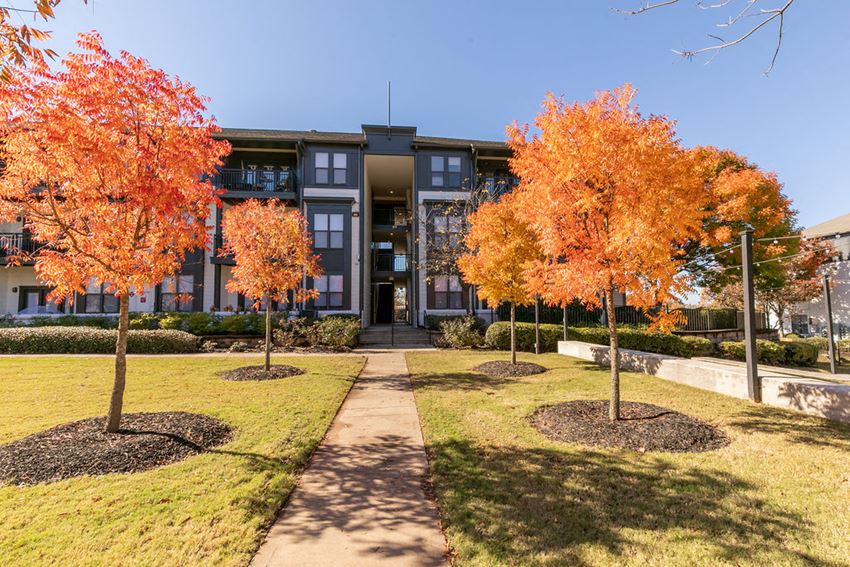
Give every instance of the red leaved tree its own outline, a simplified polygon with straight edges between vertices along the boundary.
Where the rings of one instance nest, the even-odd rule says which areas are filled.
[[[322,274],[317,258],[312,251],[312,239],[308,230],[307,220],[297,209],[288,209],[277,200],[261,201],[251,199],[226,211],[222,220],[222,228],[224,239],[222,253],[233,255],[236,264],[232,271],[232,278],[225,286],[228,291],[241,294],[255,301],[255,309],[265,300],[266,317],[265,334],[265,371],[269,372],[272,332],[271,301],[287,304],[289,292],[293,292],[295,301],[306,300],[318,296],[316,290],[304,288],[302,284],[306,277],[315,278]]]
[[[530,263],[543,261],[536,235],[517,208],[515,200],[512,195],[505,195],[500,201],[484,203],[468,218],[469,228],[464,242],[470,251],[459,258],[457,263],[466,282],[475,285],[478,296],[494,306],[504,302],[510,303],[511,323],[511,363],[516,365],[515,306],[533,304],[534,296],[529,290],[525,273]]]
[[[587,104],[567,103],[549,94],[534,122],[540,133],[529,137],[528,126],[509,126],[509,144],[515,153],[510,165],[522,181],[517,193],[521,208],[539,237],[545,258],[530,274],[533,289],[554,303],[566,304],[575,297],[592,306],[601,305],[600,292],[605,299],[610,337],[611,389],[609,419],[619,419],[619,354],[614,292],[625,292],[633,305],[648,311],[689,288],[681,274],[682,262],[677,248],[700,233],[703,214],[701,179],[695,173],[694,156],[679,144],[672,121],[662,116],[643,117],[632,103],[635,91],[628,85],[609,92],[602,92]]]
[[[6,167],[0,180],[0,218],[9,219],[23,214],[25,227],[43,246],[34,257],[37,278],[54,288],[49,297],[58,303],[83,292],[91,281],[118,297],[119,315],[114,384],[108,413],[107,432],[118,432],[125,388],[129,296],[156,284],[179,269],[187,251],[205,247],[208,237],[205,220],[218,197],[204,175],[213,173],[231,146],[212,137],[217,128],[213,120],[204,116],[205,103],[192,86],[149,66],[146,61],[123,52],[115,59],[104,48],[99,34],[79,35],[80,53],[69,54],[63,62],[64,70],[51,70],[37,62],[26,69],[17,69],[0,88],[0,137],[4,138],[0,156]]]

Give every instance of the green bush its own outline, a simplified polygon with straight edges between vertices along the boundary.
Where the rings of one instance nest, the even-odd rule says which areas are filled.
[[[30,328],[12,328],[0,329],[0,352],[7,354],[65,354],[69,353],[88,354],[106,354],[115,352],[117,331],[87,327],[65,327],[49,326]],[[197,352],[199,347],[197,337],[180,331],[167,330],[137,331],[129,331],[128,344],[128,352],[140,354],[185,353]]]
[[[479,321],[475,316],[468,315],[463,317],[448,319],[441,321],[440,326],[442,333],[442,342],[445,346],[460,349],[481,347],[484,343],[484,337],[481,331],[481,326]]]
[[[248,326],[244,315],[234,314],[222,318],[219,324],[220,333],[227,334],[238,335],[247,333]]]
[[[828,345],[829,341],[826,337],[814,336],[803,339],[803,342],[814,346],[820,351],[827,351],[829,347]]]
[[[766,364],[780,365],[786,363],[786,345],[795,344],[790,342],[784,344],[762,339],[756,339],[756,352],[758,362]],[[722,355],[727,358],[744,361],[746,357],[745,344],[743,341],[725,341],[720,343],[719,350]]]
[[[483,333],[487,326],[485,320],[479,317],[468,315],[427,315],[425,318],[425,327],[429,330],[437,331],[441,329],[441,324],[446,321],[450,321],[459,319],[463,319],[467,317],[471,317],[475,320],[476,326],[479,330],[479,331]]]
[[[797,341],[787,341],[782,343],[785,350],[785,363],[790,365],[799,366],[815,366],[817,362],[819,352],[816,346],[805,342]]]
[[[691,350],[691,356],[707,356],[713,353],[715,348],[713,342],[706,338],[697,336],[686,335],[681,337],[684,342],[688,344]]]
[[[186,319],[186,330],[195,335],[204,335],[215,334],[217,330],[219,322],[217,318],[206,312],[195,312],[187,314]]]
[[[800,339],[801,337],[800,335],[792,332],[793,333],[787,333],[784,338],[787,339]]]
[[[510,322],[495,322],[488,327],[485,336],[485,343],[488,348],[503,350],[510,350]],[[540,324],[540,330],[541,352],[553,352],[557,350],[557,342],[562,339],[562,325]],[[516,338],[517,350],[534,352],[535,334],[534,323],[516,323]]]
[[[160,320],[163,316],[162,314],[152,313],[131,313],[129,316],[129,328],[132,330],[155,330],[160,328]]]
[[[348,347],[353,347],[357,345],[360,332],[360,323],[359,318],[331,316],[327,316],[315,320],[307,329],[307,340],[311,346]]]
[[[78,326],[108,329],[117,327],[117,318],[110,316],[84,316],[72,314],[65,314],[57,316],[37,316],[22,320],[18,324],[33,327],[41,327],[58,326],[67,327]]]
[[[836,345],[839,350],[844,351],[850,351],[850,339],[842,339],[837,341],[836,340]]]

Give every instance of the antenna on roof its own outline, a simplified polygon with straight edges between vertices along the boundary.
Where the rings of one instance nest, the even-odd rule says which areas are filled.
[[[391,139],[391,81],[388,81],[387,90],[387,131],[388,139]]]

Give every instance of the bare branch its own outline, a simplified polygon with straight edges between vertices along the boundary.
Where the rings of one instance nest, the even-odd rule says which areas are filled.
[[[629,10],[615,9],[616,12],[631,15],[636,15],[658,8],[667,6],[678,3],[679,0],[668,0],[660,2],[650,3],[648,2],[639,8],[635,10]]]

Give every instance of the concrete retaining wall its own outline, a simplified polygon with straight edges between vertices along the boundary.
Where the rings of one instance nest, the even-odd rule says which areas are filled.
[[[620,349],[620,366],[622,370],[646,373],[667,380],[743,399],[748,399],[746,370],[743,364],[727,361],[711,361],[703,359],[689,359],[625,349]],[[815,379],[809,379],[786,375],[772,371],[766,372],[762,370],[760,374],[762,381],[762,401],[767,404],[812,415],[850,423],[850,384],[837,384]],[[601,365],[610,365],[609,347],[576,341],[559,341],[558,346],[559,354],[595,362]]]

